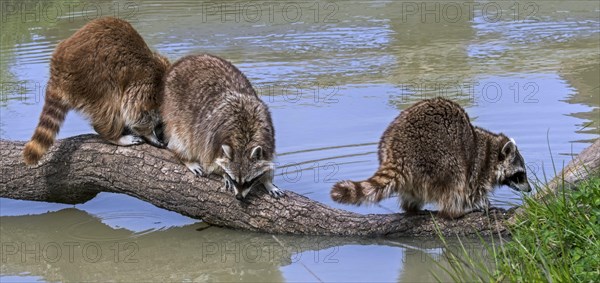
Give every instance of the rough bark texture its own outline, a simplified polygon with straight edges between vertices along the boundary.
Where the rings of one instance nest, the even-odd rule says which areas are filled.
[[[569,163],[548,185],[549,191],[555,191],[560,188],[564,184],[567,188],[575,186],[579,182],[586,179],[592,175],[600,173],[600,139],[598,139],[590,146],[584,150]],[[542,197],[545,193],[539,193],[536,197]]]
[[[250,194],[245,202],[238,201],[228,192],[222,190],[220,181],[207,178],[197,178],[175,159],[170,152],[146,145],[129,147],[119,147],[108,144],[93,135],[84,135],[58,141],[37,166],[29,167],[24,164],[21,154],[25,142],[1,140],[0,145],[2,153],[0,197],[27,200],[67,203],[81,203],[93,198],[98,192],[110,192],[123,193],[149,202],[159,207],[202,220],[213,225],[245,230],[281,234],[322,235],[373,237],[436,236],[436,222],[443,235],[464,235],[506,233],[504,221],[514,215],[514,210],[490,209],[489,213],[475,212],[456,220],[446,220],[428,212],[410,215],[406,214],[375,214],[363,215],[332,208],[289,191],[284,198],[274,199],[260,189]],[[592,166],[599,168],[597,155]]]

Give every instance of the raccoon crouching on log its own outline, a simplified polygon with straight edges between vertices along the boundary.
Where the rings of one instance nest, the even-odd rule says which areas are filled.
[[[36,164],[52,145],[68,111],[72,109],[78,110],[89,119],[94,129],[101,137],[114,144],[126,146],[148,142],[159,147],[163,146],[156,132],[161,127],[159,107],[161,101],[162,79],[169,66],[168,60],[160,55],[151,51],[137,31],[126,21],[110,17],[106,17],[91,21],[65,40],[59,43],[52,56],[50,64],[50,77],[46,88],[45,101],[38,125],[30,141],[26,144],[23,154],[26,165]]]
[[[514,141],[503,134],[495,134],[471,124],[468,115],[457,103],[441,98],[422,100],[405,110],[392,122],[384,133],[379,144],[379,168],[372,177],[364,181],[343,181],[334,185],[331,192],[332,199],[337,202],[351,204],[374,203],[395,195],[399,195],[402,208],[409,213],[420,210],[424,204],[432,202],[438,205],[441,216],[448,218],[456,218],[474,210],[487,209],[489,202],[487,194],[500,185],[506,185],[517,191],[530,192],[531,188],[528,182],[524,160],[518,150]]]
[[[275,151],[274,130],[268,107],[257,95],[251,84],[242,72],[229,62],[216,56],[204,54],[184,57],[174,63],[167,73],[165,80],[164,100],[161,111],[165,126],[165,138],[168,148],[197,176],[216,174],[223,177],[225,189],[233,191],[238,200],[242,200],[255,187],[261,183],[273,198],[282,196],[283,192],[272,183],[273,175],[273,161]]]

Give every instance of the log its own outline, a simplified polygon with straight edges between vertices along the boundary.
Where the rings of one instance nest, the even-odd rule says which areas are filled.
[[[597,139],[593,144],[585,149],[567,164],[561,172],[552,180],[547,185],[547,190],[536,195],[539,199],[549,192],[555,192],[561,188],[575,188],[579,182],[587,179],[592,176],[596,176],[600,174],[600,139]]]
[[[95,135],[82,135],[58,141],[37,166],[26,166],[22,159],[23,141],[0,140],[2,155],[0,189],[0,197],[26,200],[74,204],[86,202],[100,192],[123,193],[151,203],[159,207],[201,220],[212,225],[236,229],[277,234],[370,237],[436,237],[436,224],[444,235],[475,235],[506,234],[504,223],[515,212],[493,207],[487,212],[474,212],[456,220],[447,220],[436,216],[435,212],[424,211],[416,214],[372,214],[364,215],[333,208],[287,190],[285,197],[275,199],[261,190],[254,190],[243,203],[235,199],[231,193],[224,191],[219,180],[196,177],[167,150],[145,145],[122,147],[109,144]]]

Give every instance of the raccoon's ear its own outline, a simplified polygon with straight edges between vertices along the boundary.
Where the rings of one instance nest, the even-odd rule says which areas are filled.
[[[263,150],[261,146],[257,146],[252,149],[250,158],[253,159],[257,160],[261,160],[263,157]]]
[[[227,157],[228,159],[232,159],[232,150],[230,146],[225,144],[223,144],[222,147],[223,152],[226,158]]]
[[[505,143],[501,150],[500,155],[500,161],[502,161],[507,158],[506,157],[515,152],[516,152],[516,145],[514,141],[513,140],[509,140],[509,141]]]

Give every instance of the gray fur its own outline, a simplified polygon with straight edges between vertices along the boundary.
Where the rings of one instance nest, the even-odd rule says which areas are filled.
[[[382,199],[399,194],[403,210],[410,212],[420,210],[425,203],[436,202],[442,215],[449,218],[456,218],[474,210],[487,209],[489,202],[487,195],[500,185],[507,185],[514,189],[527,192],[531,190],[527,179],[524,159],[520,154],[514,141],[502,134],[495,134],[471,124],[468,115],[457,103],[441,98],[435,98],[421,101],[403,111],[389,126],[382,136],[379,146],[379,155],[380,167],[374,175],[367,180],[358,182],[344,181],[337,183],[330,192],[332,197],[336,202],[355,204],[378,202]]]
[[[279,197],[284,193],[272,184],[273,174],[273,161],[275,149],[274,131],[270,114],[267,106],[257,95],[248,79],[231,63],[218,57],[206,54],[185,57],[174,63],[166,77],[164,100],[161,110],[165,125],[165,138],[168,142],[168,146],[185,165],[196,175],[205,175],[216,174],[223,177],[224,187],[233,191],[238,199],[243,199],[250,190],[261,184],[272,196]]]

